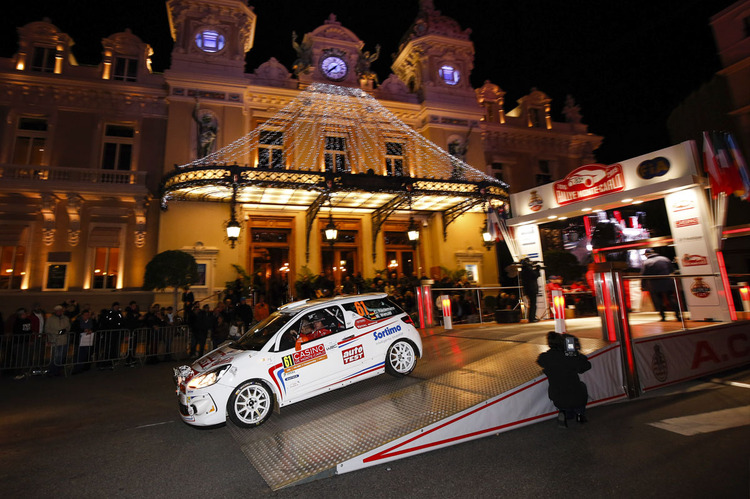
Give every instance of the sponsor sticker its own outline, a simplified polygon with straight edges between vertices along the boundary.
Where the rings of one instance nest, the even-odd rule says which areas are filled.
[[[562,180],[554,183],[553,188],[556,201],[560,206],[575,202],[594,198],[611,193],[621,191],[625,188],[625,180],[621,164],[610,166],[599,164],[589,164],[575,170]]]
[[[373,332],[374,339],[377,341],[402,331],[401,325],[391,326],[387,327],[382,330]]]
[[[327,359],[326,349],[324,345],[320,344],[283,357],[282,359],[285,369],[285,374],[305,366]]]
[[[700,298],[704,298],[708,297],[711,293],[711,288],[700,276],[694,279],[693,283],[690,288],[691,293],[695,296]]]
[[[532,212],[537,212],[542,208],[544,203],[542,198],[538,195],[536,190],[532,190],[530,193],[530,198],[528,206]]]
[[[649,180],[653,178],[665,175],[670,170],[670,163],[668,159],[664,157],[657,157],[642,162],[637,168],[637,174],[644,179]]]
[[[698,255],[690,255],[685,253],[681,260],[682,265],[687,267],[694,266],[702,266],[708,264],[708,259],[706,256]]]
[[[658,381],[663,382],[667,380],[668,374],[668,365],[667,360],[661,349],[660,345],[655,345],[651,364],[652,371],[655,377]]]
[[[686,227],[700,224],[697,217],[692,217],[690,218],[676,221],[675,226],[678,228]]]
[[[344,365],[364,358],[364,348],[361,344],[356,346],[348,349],[342,350],[342,354]]]

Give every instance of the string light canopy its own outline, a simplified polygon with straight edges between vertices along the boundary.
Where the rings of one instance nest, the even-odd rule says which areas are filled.
[[[442,212],[444,238],[449,224],[468,211],[481,212],[483,203],[503,204],[508,201],[507,184],[474,168],[425,138],[361,89],[314,83],[266,121],[238,140],[204,157],[177,167],[162,179],[160,188],[161,206],[166,210],[170,200],[222,202],[233,200],[247,208],[307,211],[308,250],[312,222],[326,198],[326,193],[330,193],[331,210],[370,214],[374,219],[373,241],[385,220],[395,212],[404,215],[408,200],[412,200],[411,212]]]

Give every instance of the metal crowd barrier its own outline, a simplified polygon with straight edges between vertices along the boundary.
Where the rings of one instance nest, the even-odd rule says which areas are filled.
[[[518,286],[506,286],[504,287],[492,286],[490,287],[448,288],[444,288],[432,287],[433,299],[443,294],[451,296],[458,295],[463,295],[464,299],[475,308],[474,313],[465,313],[457,319],[455,315],[457,311],[453,311],[454,316],[453,323],[462,323],[467,324],[474,323],[495,322],[495,311],[502,310],[497,303],[500,293],[506,290],[513,294],[513,301],[511,310],[518,310],[519,315],[522,315],[521,309],[524,305],[522,301],[522,287]],[[494,297],[495,305],[488,307],[486,300],[490,296]],[[442,313],[438,308],[438,316]]]
[[[57,337],[57,343],[48,343],[46,334],[38,335],[3,335],[0,339],[0,371],[14,373],[20,375],[44,374],[51,370],[57,370],[66,375],[93,367],[114,369],[118,365],[123,364],[132,366],[146,362],[151,358],[161,357],[165,359],[181,360],[187,358],[192,333],[187,325],[155,328],[103,330],[88,334],[73,332]]]

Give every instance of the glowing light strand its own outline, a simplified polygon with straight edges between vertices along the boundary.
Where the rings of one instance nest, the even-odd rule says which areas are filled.
[[[423,178],[464,180],[472,182],[486,181],[508,187],[503,183],[457,158],[424,137],[371,96],[360,89],[323,84],[313,84],[263,123],[244,136],[218,150],[181,167],[208,166],[218,164],[234,164],[257,166],[259,148],[264,146],[260,141],[260,133],[265,130],[278,131],[283,134],[282,144],[283,164],[285,169],[308,171],[325,171],[325,155],[344,155],[347,171],[353,173],[366,173],[369,169],[380,175],[388,175],[386,168],[386,142],[402,143],[403,175]],[[328,143],[337,144],[338,150],[325,150]],[[327,142],[325,137],[337,137]],[[337,166],[332,159],[329,164]]]

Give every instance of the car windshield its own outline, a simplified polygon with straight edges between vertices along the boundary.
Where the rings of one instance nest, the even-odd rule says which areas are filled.
[[[295,315],[276,311],[264,320],[255,325],[240,338],[236,341],[232,343],[231,347],[243,350],[261,350],[265,344],[272,339],[276,333],[288,323]]]

